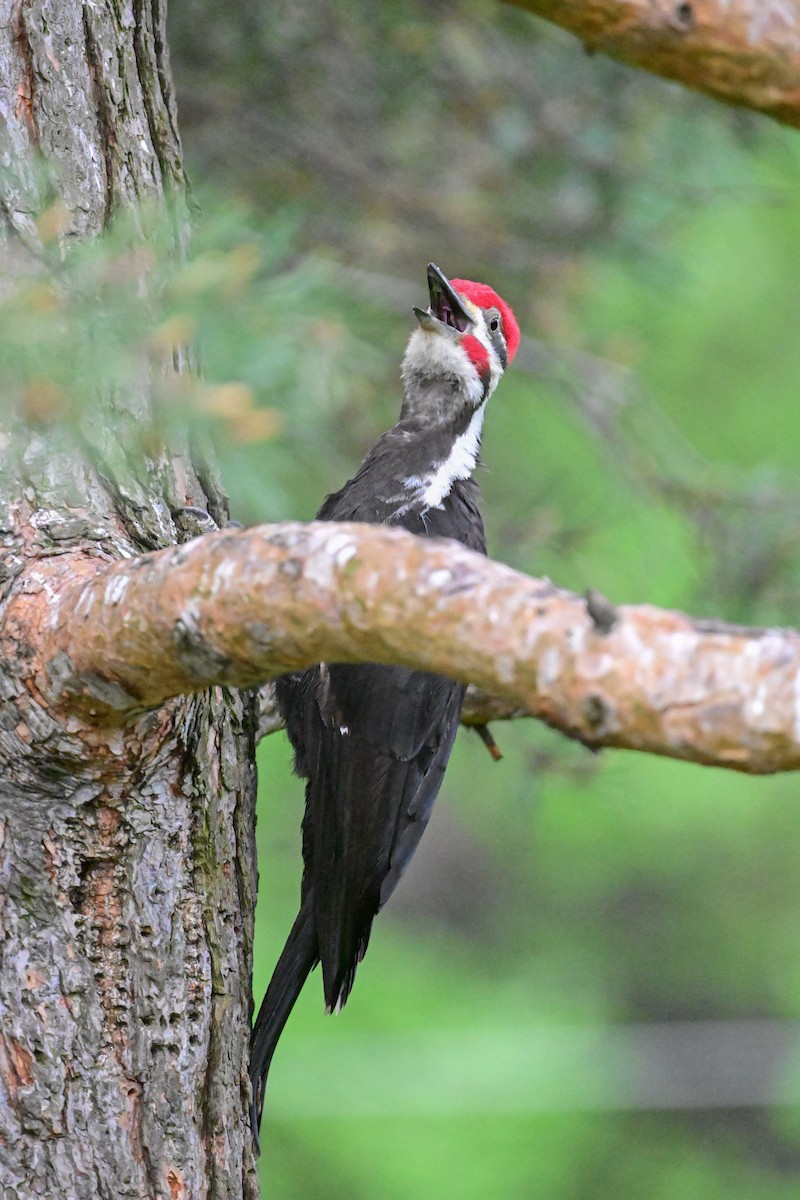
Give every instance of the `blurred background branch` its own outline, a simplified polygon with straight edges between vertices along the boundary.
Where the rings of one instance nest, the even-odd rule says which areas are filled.
[[[800,13],[795,3],[778,0],[592,0],[506,0],[561,25],[581,38],[589,52],[600,51],[631,65],[677,81],[726,102],[745,106],[797,128],[800,124],[797,82],[800,73]]]

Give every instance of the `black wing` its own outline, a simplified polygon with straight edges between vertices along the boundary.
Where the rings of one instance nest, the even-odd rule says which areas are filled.
[[[419,842],[438,792],[457,730],[464,686],[437,675],[378,665],[324,665],[279,682],[279,702],[288,717],[290,735],[297,749],[297,771],[308,778],[304,827],[304,897],[312,896],[327,1008],[341,1007],[349,994],[357,965],[366,950],[373,917],[392,892]]]

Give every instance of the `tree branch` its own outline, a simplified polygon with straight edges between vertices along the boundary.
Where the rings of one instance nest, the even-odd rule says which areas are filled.
[[[566,0],[508,0],[516,5],[559,24],[582,39],[590,51],[601,51],[621,61],[680,82],[723,101],[753,109],[791,126],[800,128],[800,10],[795,0]]]
[[[623,747],[760,774],[800,768],[800,635],[792,631],[762,631],[704,621],[647,606],[613,608],[594,593],[587,599],[518,573],[449,542],[423,539],[387,527],[317,523],[270,526],[217,534],[109,566],[85,554],[58,556],[34,562],[9,605],[2,653],[27,658],[30,687],[49,708],[76,708],[95,721],[121,720],[176,695],[218,685],[245,688],[321,660],[398,663],[445,674],[475,685],[593,747]],[[477,724],[503,712],[497,701],[487,701],[471,715]]]

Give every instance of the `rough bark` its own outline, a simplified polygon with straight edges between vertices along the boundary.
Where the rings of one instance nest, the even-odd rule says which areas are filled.
[[[416,538],[400,530],[373,526],[289,523],[202,536],[190,544],[109,566],[81,553],[32,564],[7,610],[5,655],[20,660],[20,675],[46,712],[72,711],[108,725],[181,694],[214,685],[243,688],[319,661],[400,662],[470,682],[539,718],[592,747],[616,746],[760,774],[800,767],[800,635],[792,631],[751,629],[701,620],[647,606],[613,607],[595,592],[584,598],[521,574],[449,542]],[[482,707],[471,701],[470,722],[478,725],[498,715],[498,702],[485,697]]]
[[[623,62],[679,82],[726,102],[750,108],[794,127],[800,126],[800,7],[795,0],[507,0],[561,26],[580,37],[590,52],[600,51]]]
[[[173,701],[117,730],[45,707],[25,688],[24,661],[30,647],[17,645],[21,658],[0,658],[0,1191],[5,1200],[246,1197],[256,1195],[251,1139],[245,1116],[255,873],[253,828],[255,711],[252,697],[219,689]],[[102,232],[115,212],[144,200],[170,207],[177,251],[185,230],[181,157],[171,93],[163,1],[0,0],[0,274],[40,273],[41,203],[58,204],[61,246]],[[208,470],[181,445],[137,449],[153,408],[153,374],[144,362],[138,389],[96,399],[105,432],[102,449],[87,450],[78,433],[12,422],[4,431],[0,507],[0,606],[25,585],[31,565],[85,560],[105,564],[181,540],[180,506],[202,505],[222,521],[226,505]]]

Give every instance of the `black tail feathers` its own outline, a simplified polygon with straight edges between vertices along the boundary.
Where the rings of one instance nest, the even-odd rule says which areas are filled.
[[[313,914],[313,897],[310,892],[305,898],[277,963],[260,1008],[253,1032],[251,1045],[250,1075],[252,1090],[250,1118],[253,1135],[258,1146],[258,1134],[263,1110],[265,1086],[273,1055],[284,1026],[310,972],[318,960],[318,942]]]

